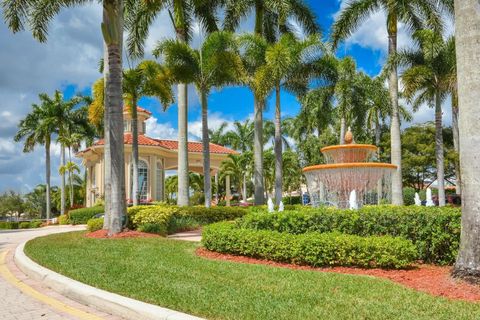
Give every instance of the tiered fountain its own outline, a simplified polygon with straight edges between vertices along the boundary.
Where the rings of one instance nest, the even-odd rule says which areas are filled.
[[[354,138],[352,134],[349,130],[345,137],[345,144],[341,145],[329,146],[321,149],[325,159],[326,164],[312,166],[302,169],[307,180],[307,185],[310,196],[311,202],[313,206],[333,206],[341,208],[355,208],[367,204],[372,204],[389,203],[391,200],[391,174],[398,168],[394,165],[385,163],[372,162],[377,152],[377,147],[373,145],[352,143]]]

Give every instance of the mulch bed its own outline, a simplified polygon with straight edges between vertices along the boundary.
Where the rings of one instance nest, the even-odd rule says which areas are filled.
[[[107,238],[111,239],[116,238],[141,238],[160,237],[159,235],[155,234],[140,232],[139,231],[125,230],[120,233],[110,236],[108,234],[108,230],[102,230],[104,229],[88,233],[85,236],[89,238],[103,239]]]
[[[204,248],[198,248],[195,253],[199,256],[210,259],[236,262],[243,263],[258,264],[300,270],[307,270],[323,272],[329,272],[346,274],[363,275],[385,278],[410,288],[437,296],[445,297],[451,299],[471,301],[477,302],[480,301],[480,286],[472,285],[460,280],[454,279],[450,277],[451,267],[440,266],[421,264],[407,270],[364,269],[359,268],[347,267],[318,268],[307,266],[302,266],[257,259],[248,257],[225,254],[209,251]]]

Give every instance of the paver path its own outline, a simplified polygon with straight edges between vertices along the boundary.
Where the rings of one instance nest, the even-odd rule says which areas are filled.
[[[104,319],[113,320],[119,318],[103,313],[70,300],[47,288],[41,284],[25,276],[15,265],[13,261],[13,253],[17,245],[36,236],[85,229],[81,226],[53,226],[38,229],[16,230],[0,230],[0,320],[26,320],[31,319],[35,320],[80,319],[89,319],[93,320]]]
[[[202,238],[202,233],[201,228],[197,230],[188,231],[176,233],[168,236],[168,238],[178,240],[189,241],[196,242],[200,242]]]

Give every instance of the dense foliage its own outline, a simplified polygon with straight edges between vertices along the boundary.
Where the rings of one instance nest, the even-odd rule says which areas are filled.
[[[34,220],[30,221],[24,221],[20,222],[12,221],[0,221],[0,229],[24,229],[37,228],[41,227],[42,223],[42,221],[38,220]]]
[[[300,234],[283,233],[275,231],[240,228],[233,223],[223,222],[204,227],[202,243],[207,249],[218,252],[243,255],[252,257],[302,265],[321,266],[351,266],[370,267],[403,268],[412,263],[417,257],[416,247],[408,240],[386,236],[377,236],[363,237],[338,233],[327,233],[311,232]]]
[[[102,218],[92,218],[94,219],[89,219],[87,222],[87,230],[90,232],[92,232],[100,230],[103,228],[104,219]]]
[[[330,208],[302,209],[277,213],[267,214],[260,212],[249,214],[237,222],[239,227],[257,230],[268,230],[296,234],[301,234],[311,232],[338,232],[361,236],[386,235],[405,238],[412,241],[417,248],[419,258],[429,263],[450,264],[454,262],[457,254],[460,237],[460,222],[461,214],[460,209],[454,208],[423,207],[411,206],[406,207],[386,206],[366,206],[357,211],[343,210]]]
[[[129,227],[138,229],[147,232],[155,229],[154,233],[164,234],[166,233],[170,234],[175,232],[194,229],[200,226],[216,222],[235,219],[244,216],[249,211],[240,207],[215,207],[207,208],[198,206],[192,207],[181,207],[166,205],[156,205],[154,206],[135,206],[128,209],[128,213],[130,226]]]
[[[68,214],[69,219],[70,223],[74,225],[79,224],[86,224],[88,220],[89,220],[95,215],[100,213],[104,213],[104,207],[102,206],[96,206],[94,207],[77,209],[69,211]]]

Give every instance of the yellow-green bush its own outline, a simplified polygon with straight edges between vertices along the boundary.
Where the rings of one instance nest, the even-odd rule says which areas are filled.
[[[103,228],[104,220],[103,218],[94,218],[96,219],[91,219],[87,221],[87,229],[89,232],[93,232],[99,230],[100,230]]]
[[[59,225],[66,225],[70,223],[69,220],[68,216],[66,215],[61,215],[58,217],[58,221]]]

